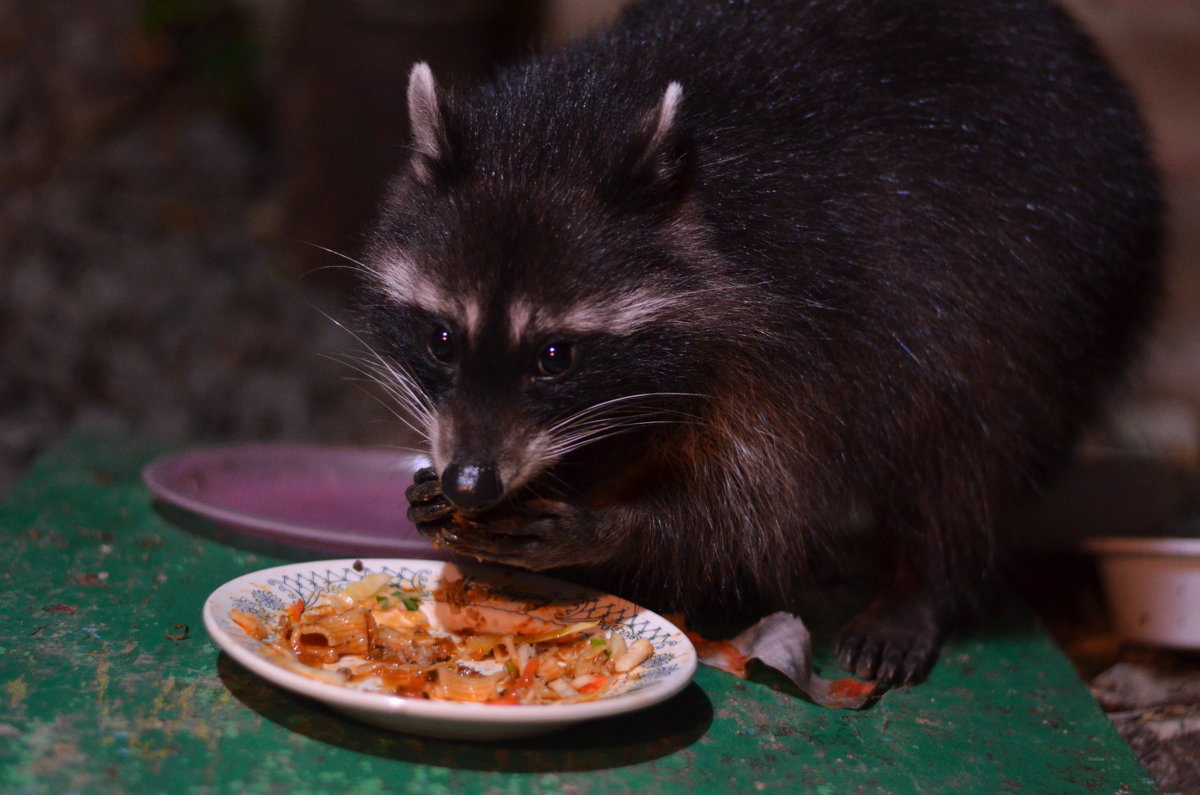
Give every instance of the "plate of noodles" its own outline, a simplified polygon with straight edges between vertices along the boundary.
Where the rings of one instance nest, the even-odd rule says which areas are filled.
[[[588,720],[635,711],[670,698],[690,683],[697,666],[697,653],[684,632],[659,615],[618,597],[552,579],[497,567],[430,560],[381,558],[330,560],[290,564],[243,575],[221,586],[209,596],[202,611],[206,628],[219,647],[244,667],[279,687],[322,702],[347,715],[383,728],[434,737],[465,740],[513,739],[545,733]]]

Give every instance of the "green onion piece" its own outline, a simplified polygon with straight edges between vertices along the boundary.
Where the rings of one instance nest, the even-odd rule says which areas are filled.
[[[408,611],[415,611],[419,609],[419,598],[412,596],[403,596],[400,600]]]
[[[590,639],[590,646],[597,647],[607,645],[607,641],[603,638],[596,637]]]

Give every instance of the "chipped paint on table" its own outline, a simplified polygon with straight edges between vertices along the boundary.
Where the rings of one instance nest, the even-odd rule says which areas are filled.
[[[546,738],[497,745],[432,741],[373,729],[264,683],[218,652],[203,631],[199,612],[206,596],[224,581],[258,568],[319,555],[249,544],[207,522],[154,504],[136,475],[157,447],[77,436],[45,456],[0,507],[0,534],[7,552],[0,566],[0,792],[264,792],[577,793],[682,789],[719,792],[1154,792],[1154,787],[1043,630],[1022,611],[977,635],[951,642],[926,685],[887,694],[873,709],[834,713],[808,704],[768,678],[746,682],[706,667],[680,696],[636,716],[600,721]]]

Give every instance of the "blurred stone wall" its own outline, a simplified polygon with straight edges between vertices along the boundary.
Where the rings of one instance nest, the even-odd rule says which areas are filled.
[[[0,494],[7,489],[40,448],[75,427],[91,427],[191,441],[226,439],[407,440],[373,393],[349,382],[355,371],[335,358],[364,354],[363,347],[334,320],[352,321],[344,304],[346,279],[327,278],[346,262],[317,248],[322,245],[352,256],[381,184],[400,158],[407,135],[403,109],[404,78],[413,59],[429,58],[452,79],[472,79],[522,43],[516,40],[537,21],[532,3],[472,0],[438,3],[373,0],[109,0],[103,2],[0,0]]]
[[[274,179],[256,70],[261,46],[245,10],[231,3],[214,4],[0,0],[0,354],[0,488],[10,483],[36,450],[76,425],[96,426],[170,436],[239,437],[296,434],[319,424],[317,407],[347,400],[335,380],[314,378],[315,366],[295,351],[300,340],[314,352],[340,344],[334,331],[293,284],[281,284],[259,221]]]

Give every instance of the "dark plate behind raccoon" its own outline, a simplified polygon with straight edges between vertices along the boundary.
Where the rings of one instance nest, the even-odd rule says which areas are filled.
[[[434,548],[405,517],[405,499],[395,483],[409,480],[426,459],[413,453],[373,449],[284,444],[256,444],[185,451],[156,459],[143,470],[143,480],[158,498],[201,515],[237,531],[286,545],[332,553],[364,555],[398,555],[439,559],[450,557]]]

